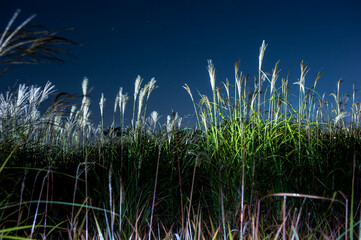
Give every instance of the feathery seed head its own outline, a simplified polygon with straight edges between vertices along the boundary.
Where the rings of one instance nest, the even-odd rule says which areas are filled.
[[[70,112],[69,119],[72,119],[73,116],[76,111],[76,107],[74,104],[71,108]]]
[[[344,81],[342,79],[339,79],[337,83],[337,91],[339,94],[340,84]]]
[[[42,102],[47,99],[49,95],[55,91],[55,87],[51,82],[47,82],[43,89],[42,94],[40,98],[39,103]]]
[[[150,115],[152,120],[152,121],[154,125],[154,128],[156,124],[159,119],[159,116],[157,111],[153,111],[153,113],[152,111]]]
[[[186,83],[183,87],[188,93],[190,96],[193,102],[193,97],[190,89],[188,85]]]
[[[124,117],[125,109],[127,103],[129,99],[128,93],[125,93],[122,98],[121,105],[122,103],[121,109],[123,117]]]
[[[145,87],[140,90],[140,91],[138,103],[138,113],[137,118],[138,122],[140,120],[140,116],[142,108],[143,102],[144,97],[147,92],[147,87]]]
[[[82,121],[81,126],[84,128],[86,125],[88,121],[88,119],[91,113],[89,110],[90,104],[90,99],[88,98],[86,98],[83,105],[81,106],[83,107],[82,114]]]
[[[267,45],[266,46],[265,41],[264,39],[260,48],[259,59],[259,70],[261,70],[262,66],[263,56],[264,58],[264,53],[266,49]]]
[[[156,81],[154,77],[150,80],[151,81],[147,83],[145,87],[147,90],[147,99],[149,99],[150,94],[157,86],[155,85]]]
[[[206,95],[202,95],[200,102],[200,105],[207,104],[208,110],[211,111],[212,109],[212,107],[210,102],[207,96]]]
[[[166,125],[166,129],[167,133],[171,132],[172,130],[171,116],[169,114],[167,117]]]
[[[314,88],[315,90],[318,80],[322,77],[320,76],[324,75],[319,72],[316,77],[314,83]]]
[[[103,117],[104,109],[104,107],[106,99],[105,100],[104,95],[105,94],[101,93],[101,96],[99,104],[100,106],[101,117]]]
[[[227,94],[227,99],[231,98],[230,97],[229,90],[229,81],[230,80],[226,79],[226,83],[223,83],[224,86]]]
[[[20,84],[18,89],[18,93],[17,97],[16,106],[18,108],[25,103],[26,100],[28,96],[27,89],[29,88],[24,85],[26,84]]]
[[[278,77],[279,71],[277,71],[277,66],[278,68],[279,61],[277,61],[277,62],[274,69],[273,70],[272,74],[271,83],[270,94],[272,95],[275,84],[276,81]]]
[[[144,80],[138,75],[135,81],[135,85],[134,96],[134,100],[135,102],[138,95],[142,81]]]
[[[305,76],[308,72],[307,66],[304,65],[303,60],[300,65],[301,69],[301,75],[299,81],[298,81],[292,84],[296,84],[300,86],[300,91],[302,91],[304,95],[305,91]]]
[[[238,74],[240,63],[240,59],[237,59],[236,63],[235,61],[235,78],[237,79],[238,78]]]
[[[114,116],[116,113],[117,109],[120,99],[119,100],[119,95],[117,95],[115,101],[113,112]]]
[[[215,90],[215,86],[216,72],[214,66],[212,62],[212,60],[208,60],[208,67],[207,67],[210,79],[210,81],[213,93]]]
[[[158,119],[158,112],[156,111],[152,111],[150,115],[154,122],[156,122]]]
[[[217,87],[216,90],[217,97],[220,101],[224,103],[224,101],[221,96],[220,91],[220,87]]]
[[[82,87],[83,95],[86,95],[87,93],[88,79],[87,77],[84,77],[82,84]]]
[[[29,90],[29,95],[28,97],[29,105],[32,106],[36,105],[39,100],[41,92],[41,88],[39,87],[37,87],[31,86]]]
[[[236,82],[237,90],[239,98],[241,98],[241,87],[242,83],[241,82],[242,74],[241,72],[241,77],[240,78],[236,78]]]
[[[121,112],[122,110],[123,93],[122,95],[123,88],[121,86],[118,93],[118,105],[120,109]]]
[[[201,114],[201,118],[206,132],[206,134],[208,129],[207,124],[207,120],[206,115],[203,111]]]

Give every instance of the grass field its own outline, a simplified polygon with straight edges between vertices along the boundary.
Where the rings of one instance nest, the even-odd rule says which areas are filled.
[[[331,100],[317,93],[316,86],[321,75],[317,76],[310,88],[305,85],[308,67],[300,63],[300,76],[297,81],[279,77],[278,62],[269,75],[262,70],[262,62],[266,46],[264,41],[260,47],[258,76],[251,79],[239,71],[239,61],[235,65],[235,76],[232,82],[217,83],[213,61],[208,61],[208,69],[213,96],[195,95],[187,84],[184,88],[193,102],[195,127],[186,129],[181,117],[175,113],[162,122],[157,112],[147,113],[147,103],[157,83],[154,78],[145,84],[140,76],[135,79],[134,95],[130,96],[121,88],[114,102],[113,125],[107,126],[89,121],[91,100],[88,96],[88,79],[83,79],[81,96],[54,92],[54,87],[50,82],[43,87],[20,85],[16,91],[0,94],[0,235],[1,239],[277,239],[361,239],[360,214],[360,159],[361,140],[360,123],[361,105],[356,100],[356,91],[352,92],[351,102],[346,106],[345,95],[341,94],[341,80],[337,83],[335,92],[330,94]],[[291,106],[289,84],[299,85],[298,106]],[[124,122],[126,107],[133,109],[130,125],[126,126]],[[54,102],[44,111],[38,110],[49,96]],[[102,94],[99,104],[102,120],[105,100]],[[246,86],[252,84],[254,91],[249,93]]]

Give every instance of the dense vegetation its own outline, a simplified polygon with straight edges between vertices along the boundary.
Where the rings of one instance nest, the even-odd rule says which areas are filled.
[[[301,62],[301,73],[297,83],[299,90],[297,107],[290,105],[289,78],[279,79],[278,62],[270,74],[263,72],[262,61],[266,46],[264,42],[260,48],[258,75],[252,83],[239,70],[239,61],[235,65],[235,78],[233,84],[227,81],[217,86],[215,70],[212,61],[207,62],[213,96],[209,98],[201,93],[199,103],[194,98],[189,85],[184,86],[194,105],[196,123],[193,128],[182,127],[182,118],[175,113],[161,125],[157,112],[146,113],[150,93],[156,88],[156,80],[152,79],[142,87],[142,77],[136,77],[133,102],[121,87],[114,104],[113,125],[104,128],[103,120],[98,126],[90,121],[90,100],[87,89],[88,79],[84,79],[82,86],[83,96],[54,92],[54,87],[50,82],[43,87],[20,85],[15,93],[7,92],[0,95],[0,237],[6,239],[38,238],[51,239],[275,239],[319,239],[360,238],[360,154],[361,144],[360,123],[361,105],[356,100],[356,90],[352,94],[352,102],[349,107],[340,91],[341,80],[337,84],[330,102],[325,95],[320,97],[315,90],[321,75],[317,76],[311,89],[305,86],[307,67]],[[125,127],[125,109],[130,101],[133,112],[131,124]],[[54,102],[44,111],[40,111],[40,106],[50,96]],[[99,104],[102,119],[106,100],[102,94]],[[11,33],[6,33],[0,42],[0,47]],[[247,85],[253,84],[253,92],[247,91]]]

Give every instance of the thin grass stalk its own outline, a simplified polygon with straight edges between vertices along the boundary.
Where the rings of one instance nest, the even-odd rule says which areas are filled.
[[[356,153],[354,150],[353,159],[353,170],[352,179],[352,183],[351,188],[352,186],[351,193],[351,198],[350,215],[350,239],[353,239],[354,225],[354,195],[355,177],[356,159]],[[346,230],[347,232],[347,229]]]
[[[104,95],[102,92],[99,104],[100,108],[101,120],[100,134],[101,140],[101,145],[103,148],[104,136],[104,107],[106,99],[105,100]]]
[[[120,195],[119,198],[119,233],[121,236],[122,230],[122,219],[123,221],[122,211],[123,197],[124,199],[122,179],[120,176],[119,181],[120,182],[119,185],[120,190],[119,188]]]
[[[28,169],[25,169],[24,171],[24,175],[23,180],[21,185],[20,198],[20,202],[18,210],[18,215],[17,222],[16,226],[18,227],[20,225],[20,221],[21,209],[23,201],[23,194],[25,187],[25,181],[27,177],[28,171]]]
[[[158,176],[159,166],[161,150],[161,147],[159,147],[157,162],[156,172],[155,179],[153,195],[152,204],[150,220],[149,227],[148,240],[152,239],[151,238],[152,229],[153,219],[154,210],[155,206],[155,202],[157,186]]]
[[[194,101],[193,96],[189,87],[186,83],[183,87],[188,93],[190,95],[192,102],[195,112],[197,120],[198,128],[200,131],[201,127],[201,121],[200,123],[198,112]]]
[[[309,70],[307,70],[307,66],[304,65],[303,60],[300,65],[301,71],[301,73],[299,81],[294,83],[295,84],[299,85],[299,98],[298,125],[298,153],[299,157],[298,161],[301,162],[301,126],[302,120],[304,116],[304,109],[305,101],[304,103],[305,93],[305,76]]]
[[[258,83],[257,92],[258,90],[258,97],[257,114],[259,118],[260,116],[261,98],[262,80],[261,76],[263,75],[262,70],[262,64],[265,51],[267,47],[264,40],[263,40],[260,48],[259,55],[259,60]]]
[[[85,204],[88,205],[88,197],[89,199],[88,190],[88,155],[86,152],[85,159],[85,197],[86,199]],[[85,235],[86,240],[88,240],[89,236],[88,234],[89,232],[89,223],[88,214],[88,210],[86,207],[85,215],[85,219],[86,233],[85,231],[86,237]]]
[[[39,198],[36,209],[33,222],[32,225],[30,236],[29,238],[32,239],[32,235],[33,236],[36,224],[36,220],[37,220],[38,213],[40,206],[41,198],[45,183],[45,181],[48,177],[49,172],[47,172],[43,179],[41,188],[40,189]]]
[[[111,211],[110,229],[110,234],[112,240],[114,237],[114,221],[115,219],[114,212],[113,196],[112,191],[113,193],[112,184],[112,163],[111,161],[109,168],[108,179],[109,197],[109,207]]]
[[[135,81],[134,99],[133,106],[133,114],[132,123],[132,127],[134,127],[135,113],[135,107],[138,94],[140,90],[141,84],[143,80],[139,75],[138,75]]]
[[[222,186],[220,186],[220,196],[221,212],[222,223],[223,231],[223,238],[224,240],[228,239],[226,237],[226,231],[225,216],[224,206],[223,199],[223,193]],[[221,184],[221,181],[220,182]]]
[[[287,198],[285,195],[283,198],[283,208],[282,213],[283,225],[282,223],[283,227],[282,227],[283,229],[283,240],[286,240],[286,208]]]
[[[213,98],[213,111],[212,124],[211,126],[213,138],[215,144],[216,149],[218,149],[218,136],[217,138],[218,133],[218,129],[217,120],[218,116],[217,105],[217,101],[215,84],[216,76],[216,71],[212,62],[212,60],[208,60],[208,67],[207,67],[210,79],[211,86],[212,90]]]
[[[46,200],[45,209],[44,218],[44,222],[43,226],[44,224],[43,235],[43,240],[45,240],[46,234],[47,219],[48,215],[48,210],[49,194],[49,189],[50,181],[50,177],[49,177],[47,179],[47,183]],[[50,169],[51,163],[50,159],[51,159],[49,155],[48,172],[47,171],[48,177],[49,175],[50,173],[51,175]]]
[[[241,192],[241,212],[240,229],[240,239],[243,240],[243,229],[244,211],[244,195],[245,177],[245,153],[246,149],[245,148],[246,146],[244,145],[242,153],[242,175]]]
[[[192,202],[194,186],[196,171],[198,160],[198,159],[200,155],[197,155],[197,157],[196,161],[194,165],[192,179],[191,189],[189,203],[187,217],[186,228],[190,227],[190,213],[192,206]],[[185,238],[186,239],[188,239],[188,236],[186,235]],[[187,230],[186,234],[187,234],[188,232]],[[196,232],[196,227],[195,230]],[[202,152],[201,154],[203,154]]]
[[[293,230],[294,228],[293,234],[291,240],[294,240],[295,237],[296,239],[297,240],[299,239],[297,232],[298,225],[300,220],[301,215],[303,206],[306,200],[306,197],[302,203],[301,207],[297,216],[297,218],[295,226],[292,226]]]

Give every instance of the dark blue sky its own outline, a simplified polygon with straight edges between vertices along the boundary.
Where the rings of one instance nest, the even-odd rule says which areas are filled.
[[[50,1],[20,1],[14,0],[2,5],[0,11],[0,27],[2,31],[17,8],[22,10],[16,24],[17,25],[34,13],[38,15],[32,22],[42,25],[51,30],[72,27],[76,30],[62,35],[84,46],[68,48],[75,58],[64,56],[65,63],[61,65],[50,64],[33,66],[19,66],[11,70],[0,79],[0,91],[4,91],[15,82],[44,86],[47,81],[54,83],[59,91],[65,91],[71,93],[81,93],[81,82],[85,76],[89,78],[89,86],[94,88],[91,94],[93,119],[99,122],[99,99],[102,92],[105,94],[107,123],[111,121],[115,96],[121,86],[132,97],[134,89],[134,81],[138,74],[144,79],[143,84],[155,77],[159,87],[153,91],[146,112],[156,110],[162,115],[161,122],[166,122],[166,116],[173,110],[181,115],[193,114],[193,105],[187,93],[182,87],[186,82],[191,88],[193,95],[197,95],[197,90],[211,97],[211,89],[207,69],[207,59],[213,59],[217,72],[216,86],[227,77],[232,83],[234,79],[234,63],[239,57],[241,61],[240,71],[257,76],[259,47],[264,39],[268,45],[263,62],[264,71],[271,72],[276,61],[280,60],[279,67],[281,71],[279,81],[290,72],[290,85],[294,90],[298,86],[291,84],[297,81],[300,73],[299,66],[302,59],[311,69],[306,78],[306,86],[312,86],[316,73],[320,71],[325,74],[320,80],[316,89],[319,93],[335,91],[337,82],[341,77],[345,82],[341,85],[341,92],[352,94],[352,85],[354,81],[359,89],[361,84],[361,1],[355,1],[212,1],[107,1],[54,0]],[[132,98],[128,104],[128,111],[132,108]],[[128,112],[128,122],[132,116]]]

